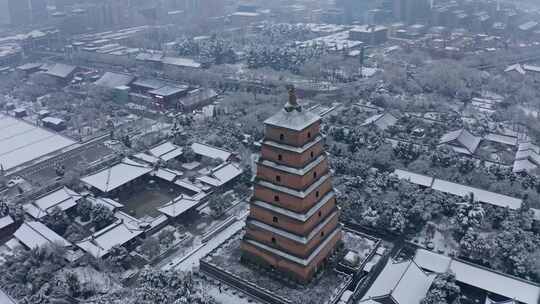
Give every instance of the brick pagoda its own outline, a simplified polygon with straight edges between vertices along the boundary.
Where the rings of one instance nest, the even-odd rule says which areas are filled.
[[[338,221],[339,213],[332,187],[331,174],[326,153],[323,149],[323,142],[320,133],[320,116],[305,110],[297,103],[294,88],[289,88],[289,100],[284,109],[265,121],[265,137],[257,164],[257,174],[254,186],[254,194],[251,200],[250,214],[246,222],[246,231],[242,244],[242,259],[270,267],[301,282],[307,283],[332,253],[341,237],[341,227]]]

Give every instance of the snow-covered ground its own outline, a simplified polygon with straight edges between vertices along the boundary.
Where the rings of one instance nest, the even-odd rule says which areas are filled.
[[[243,219],[241,219],[233,223],[228,227],[204,244],[199,248],[193,252],[187,257],[182,257],[177,260],[178,262],[173,268],[177,270],[184,271],[190,271],[194,269],[199,267],[199,260],[210,252],[217,247],[227,239],[236,233],[244,227],[245,223]]]
[[[218,303],[225,304],[241,304],[258,303],[250,298],[248,298],[240,292],[222,283],[221,286],[221,291],[220,289],[218,283],[212,282],[204,281],[205,286],[203,287],[206,292],[215,299]]]
[[[199,235],[194,238],[189,248],[185,248],[172,258],[162,262],[159,267],[164,270],[175,269],[183,271],[190,271],[199,267],[199,260],[221,244],[222,243],[231,236],[243,228],[245,224],[244,220],[247,215],[245,209],[243,214],[237,215],[237,220],[233,222],[227,227],[206,242],[202,241],[202,235]],[[213,228],[220,225],[212,225]]]

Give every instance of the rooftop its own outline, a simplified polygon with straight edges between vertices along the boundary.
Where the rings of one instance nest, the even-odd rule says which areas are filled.
[[[189,87],[186,85],[176,86],[170,85],[166,85],[164,86],[159,88],[148,92],[148,93],[159,96],[167,97],[172,96],[178,94],[187,92],[187,91]]]
[[[165,57],[163,58],[162,59],[162,63],[167,65],[171,65],[181,67],[197,68],[201,68],[201,63],[195,61],[195,60],[187,58],[179,57]]]
[[[151,155],[164,161],[168,161],[175,158],[179,157],[183,153],[183,149],[169,141],[162,143],[150,149],[149,152]]]
[[[289,112],[283,109],[263,122],[267,125],[270,125],[276,127],[299,131],[303,130],[317,122],[321,119],[321,117],[309,111],[291,111]]]
[[[64,120],[59,118],[49,116],[42,119],[42,122],[51,124],[55,125],[59,125],[65,122]]]
[[[39,219],[49,214],[56,208],[58,208],[63,211],[70,209],[75,206],[82,196],[78,193],[66,187],[62,187],[41,197],[37,199],[33,202],[28,203],[23,206],[24,210],[34,218]]]
[[[84,183],[106,193],[112,191],[121,186],[142,176],[151,172],[153,168],[125,158],[122,162],[111,167],[85,177],[81,178]]]
[[[275,212],[295,219],[299,221],[303,221],[304,222],[312,216],[324,205],[332,198],[334,197],[334,192],[329,192],[316,204],[305,213],[299,213],[286,209],[277,206],[261,201],[252,201],[251,204],[262,208],[271,210]]]
[[[0,130],[2,130],[0,137],[0,163],[6,171],[10,169],[40,157],[75,144],[75,141],[61,135],[46,130],[21,120],[0,114]]]
[[[194,208],[198,206],[202,203],[200,200],[192,198],[187,196],[181,195],[175,199],[158,209],[162,213],[170,217],[175,218]]]
[[[204,88],[206,89],[200,89],[194,90],[189,92],[187,96],[183,97],[180,101],[180,104],[187,107],[200,105],[200,104],[208,101],[218,96],[218,95],[215,90],[208,88]]]
[[[14,234],[14,237],[27,247],[30,248],[35,248],[49,245],[53,244],[59,244],[66,247],[71,245],[69,242],[53,231],[40,222],[34,221],[30,221],[28,222],[24,222]]]
[[[18,302],[6,293],[1,289],[0,290],[0,303],[5,304],[17,304]]]
[[[143,233],[143,230],[127,222],[123,219],[118,219],[116,222],[96,232],[86,239],[76,244],[79,247],[96,258],[100,258],[108,254],[111,249],[115,246],[121,246]]]
[[[223,161],[226,161],[230,159],[232,155],[232,152],[216,147],[201,143],[193,143],[191,147],[194,153],[199,155],[202,156],[214,159],[219,159]]]
[[[409,182],[426,187],[431,187],[435,178],[428,176],[404,170],[396,169],[393,173],[400,179],[408,180]]]
[[[415,263],[424,269],[431,271],[440,273],[449,270],[455,274],[457,281],[512,299],[527,304],[537,304],[540,297],[540,287],[534,283],[500,273],[483,267],[468,263],[426,250],[418,250],[414,259]]]
[[[198,178],[198,180],[204,183],[208,184],[212,186],[217,187],[221,186],[225,184],[239,176],[243,173],[243,171],[238,164],[230,163],[224,163],[214,168],[209,173],[209,174]]]
[[[101,86],[107,87],[113,89],[117,87],[130,85],[129,84],[135,79],[135,77],[130,75],[124,74],[114,73],[110,72],[106,72],[102,77],[95,82],[96,85]]]
[[[5,216],[0,218],[0,230],[5,228],[15,223],[14,219],[11,216],[7,215]]]
[[[379,25],[362,25],[360,26],[356,26],[352,29],[349,31],[354,32],[359,32],[370,33],[374,32],[387,30],[387,27]]]
[[[60,63],[56,63],[49,69],[44,73],[48,75],[49,75],[63,79],[67,78],[73,74],[77,68],[76,66],[69,65]]]
[[[383,130],[387,129],[387,128],[396,124],[398,120],[396,117],[389,113],[381,113],[383,114],[378,114],[370,117],[366,119],[362,125],[363,126],[374,124],[379,128]]]
[[[493,133],[489,133],[483,138],[486,140],[499,143],[513,146],[517,146],[517,137]]]
[[[149,78],[140,78],[131,83],[131,85],[132,85],[154,90],[161,88],[167,85],[167,83],[163,81],[157,79]]]
[[[394,300],[396,304],[420,304],[422,300],[426,295],[436,275],[426,273],[412,261],[408,261],[396,262],[389,259],[385,267],[359,303],[365,300],[375,299],[386,296],[391,296]]]
[[[498,206],[503,208],[507,207],[515,210],[521,208],[522,200],[520,199],[497,193],[472,187],[438,179],[435,179],[433,183],[432,188],[439,191],[463,197],[472,193],[475,200],[480,202]]]
[[[446,193],[463,197],[464,197],[472,193],[475,200],[481,202],[505,208],[506,207],[515,210],[520,208],[522,203],[521,199],[485,190],[473,187],[452,182],[423,175],[404,170],[399,170],[399,169],[394,172],[400,179],[404,179],[416,184],[424,186],[429,184],[432,189]]]
[[[474,154],[479,144],[480,144],[481,138],[477,137],[473,135],[468,131],[464,129],[460,129],[455,131],[449,132],[443,135],[440,140],[438,144],[451,144],[455,142],[465,148],[468,154]]]

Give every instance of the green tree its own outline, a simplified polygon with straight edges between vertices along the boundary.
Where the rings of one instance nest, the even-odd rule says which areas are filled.
[[[140,248],[143,254],[147,256],[148,258],[152,259],[160,254],[160,244],[158,240],[154,237],[147,237],[143,242]]]
[[[116,220],[112,211],[106,207],[102,205],[97,205],[92,208],[91,215],[93,221],[95,226],[96,230],[99,230],[111,224]]]
[[[66,213],[58,207],[55,207],[52,211],[46,218],[46,222],[48,227],[49,227],[57,233],[61,235],[64,235],[70,223],[70,220]]]
[[[168,247],[174,242],[175,238],[174,230],[168,229],[164,229],[158,236],[159,242],[163,245],[167,247]]]

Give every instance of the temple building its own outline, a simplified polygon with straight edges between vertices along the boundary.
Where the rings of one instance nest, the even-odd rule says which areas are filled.
[[[246,230],[242,244],[242,260],[272,268],[284,275],[304,283],[309,282],[334,251],[341,238],[341,226],[338,221],[339,213],[332,185],[327,155],[323,148],[323,141],[320,132],[321,117],[304,109],[297,102],[295,91],[291,86],[289,90],[289,100],[284,109],[265,121],[265,137],[261,149],[261,154],[257,162],[257,173],[254,186],[254,194],[251,200],[250,214],[246,221]]]

